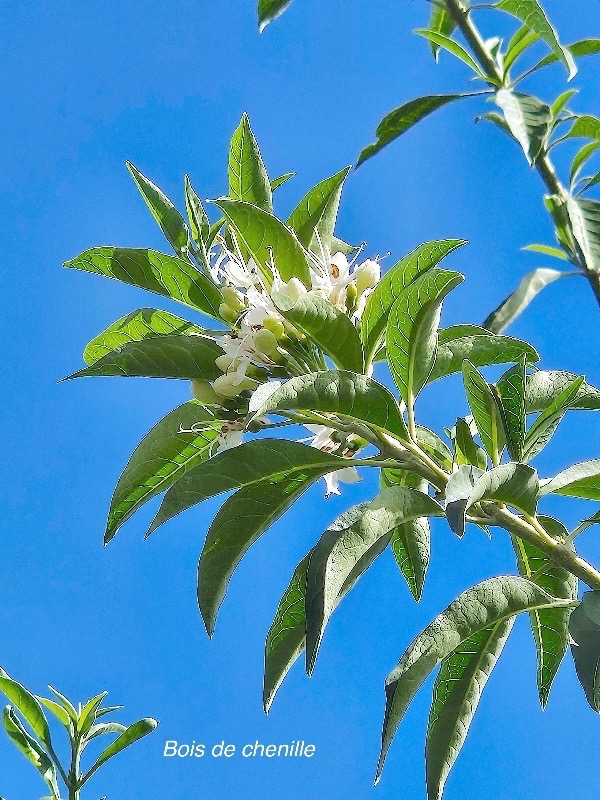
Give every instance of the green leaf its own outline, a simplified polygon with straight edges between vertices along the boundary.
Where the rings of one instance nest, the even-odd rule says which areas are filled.
[[[72,719],[63,706],[52,700],[39,696],[36,697],[40,704],[50,710],[59,721],[68,729],[70,728]]]
[[[51,685],[47,685],[50,690],[59,701],[62,706],[65,710],[73,722],[76,723],[78,718],[77,711],[71,702],[66,697],[53,687]]]
[[[564,251],[558,248],[541,244],[532,244],[521,248],[525,251],[538,253],[565,261],[569,259]]]
[[[445,510],[448,523],[452,531],[460,538],[464,535],[466,522],[466,510],[475,485],[478,479],[484,474],[484,470],[476,466],[462,465],[450,477],[446,486],[445,492],[446,506]]]
[[[377,141],[363,149],[358,158],[357,167],[374,155],[430,114],[448,104],[461,99],[475,96],[479,93],[464,93],[460,94],[437,95],[427,96],[414,99],[391,112],[381,121],[376,130]]]
[[[556,124],[559,120],[559,116],[565,109],[568,103],[579,91],[574,89],[572,90],[568,90],[560,94],[556,100],[551,105],[551,111],[556,128]]]
[[[271,214],[257,207],[241,201],[220,198],[214,202],[222,211],[244,247],[248,250],[257,265],[270,284],[272,277],[270,265],[272,259],[282,279],[288,281],[295,276],[310,288],[310,271],[307,253],[294,233],[286,225]]]
[[[507,123],[513,136],[521,145],[530,165],[534,164],[545,146],[553,119],[549,106],[532,96],[504,89],[500,89],[496,95],[496,103],[503,111]]]
[[[304,410],[331,413],[339,417],[365,423],[371,427],[400,439],[407,439],[406,427],[398,406],[393,396],[386,387],[363,375],[340,371],[329,370],[308,375],[299,376],[288,381],[273,393],[258,407],[249,406],[253,419],[283,410]]]
[[[137,447],[123,471],[112,497],[104,539],[107,544],[124,523],[151,498],[170,487],[187,472],[209,458],[219,435],[222,423],[218,420],[199,403],[190,401],[173,410],[154,426]]]
[[[210,526],[198,566],[198,603],[209,638],[213,636],[218,612],[223,601],[233,572],[251,545],[320,477],[331,468],[321,466],[300,470],[295,465],[288,473],[275,475],[266,480],[243,487],[224,503]]]
[[[296,173],[286,173],[271,181],[271,188],[272,192],[273,192],[280,187],[286,183],[292,178],[295,177]]]
[[[410,407],[430,376],[435,360],[437,348],[437,334],[442,303],[447,294],[462,282],[463,276],[458,273],[436,268],[422,275],[400,293],[391,310],[387,326],[386,341],[386,349],[390,369],[403,400]]]
[[[41,742],[51,751],[52,745],[49,727],[42,708],[37,699],[23,686],[9,677],[4,673],[0,678],[0,690],[16,708]]]
[[[211,228],[210,221],[200,199],[194,190],[188,175],[186,174],[184,178],[185,199],[186,209],[190,225],[190,229],[193,240],[200,249],[201,261],[206,269],[210,266],[209,254],[211,241]]]
[[[577,117],[572,127],[567,135],[568,138],[589,138],[595,140],[600,139],[600,119],[592,115],[584,115]]]
[[[537,651],[538,665],[537,681],[541,706],[545,709],[554,679],[566,652],[569,638],[568,627],[571,608],[536,609],[530,613],[530,620]],[[531,580],[554,597],[576,600],[578,581],[571,573],[553,563],[539,550],[533,545],[513,536],[513,545],[516,553],[520,575]],[[541,517],[537,518],[551,535],[560,532],[561,524],[549,517]]]
[[[116,321],[100,334],[92,339],[84,350],[83,357],[86,364],[92,365],[111,352],[128,343],[166,335],[200,334],[204,333],[204,329],[192,323],[177,316],[164,311],[151,308],[142,308],[128,314]]]
[[[258,9],[259,31],[262,33],[268,24],[281,15],[288,8],[292,1],[293,0],[258,0]]]
[[[42,776],[43,780],[58,799],[59,791],[57,784],[57,778],[55,769],[50,758],[36,740],[32,738],[22,725],[10,705],[3,710],[2,717],[2,722],[6,732],[12,742],[35,767]]]
[[[293,230],[304,247],[311,250],[320,256],[323,249],[327,252],[331,248],[341,195],[344,182],[352,167],[347,167],[331,177],[324,180],[309,191],[294,210],[287,221],[287,226]]]
[[[497,388],[500,401],[500,408],[506,436],[507,449],[512,461],[521,461],[523,457],[523,450],[525,438],[526,420],[525,397],[525,386],[527,378],[525,358],[520,363],[511,368],[501,377],[497,384]]]
[[[390,539],[390,546],[396,562],[408,585],[409,589],[415,600],[419,602],[421,598],[430,558],[430,526],[427,517],[420,517],[400,525],[394,530]]]
[[[432,670],[444,659],[456,650],[471,637],[492,625],[500,624],[522,612],[547,607],[568,605],[568,601],[553,598],[533,583],[517,576],[502,576],[486,580],[463,593],[414,640],[386,681],[386,708],[382,739],[382,748],[378,766],[376,781],[380,777],[386,755],[399,725],[411,701]]]
[[[570,81],[577,73],[577,68],[572,55],[567,48],[563,47],[559,41],[556,33],[538,0],[500,0],[496,7],[514,16],[536,33],[543,39],[553,52],[556,58],[564,64]]]
[[[256,139],[251,128],[248,116],[244,113],[240,123],[231,140],[228,165],[229,195],[233,200],[243,201],[258,207],[267,212],[272,211],[272,190]]]
[[[591,707],[595,712],[600,712],[600,591],[593,591],[584,593],[581,604],[571,613],[569,631],[575,643],[571,647],[578,677]]]
[[[584,257],[588,270],[593,271],[600,271],[600,201],[569,197],[567,201],[568,214],[571,221],[574,235]]]
[[[427,495],[414,489],[403,487],[390,487],[382,491],[376,498],[357,514],[351,511],[338,518],[323,535],[314,549],[308,569],[306,588],[306,639],[307,673],[312,673],[326,625],[336,605],[340,591],[355,565],[369,553],[380,553],[387,546],[392,532],[401,524],[422,516],[441,516],[443,512],[437,503]]]
[[[516,32],[508,43],[503,62],[504,70],[505,74],[521,55],[532,45],[540,39],[539,34],[534,31],[531,31],[527,25],[523,25]]]
[[[570,535],[571,539],[573,539],[593,525],[600,524],[600,511],[594,514],[581,522],[574,530]]]
[[[450,38],[456,27],[456,23],[443,4],[434,3],[429,22],[429,31],[441,34]],[[430,39],[431,48],[433,56],[437,63],[438,60],[440,46]]]
[[[62,380],[67,380],[83,377],[106,376],[131,377],[154,377],[161,378],[214,380],[223,373],[215,364],[215,359],[223,354],[223,350],[213,339],[203,336],[173,335],[164,336],[126,343],[101,358],[90,366],[74,373]]]
[[[584,382],[584,377],[579,377],[567,386],[537,418],[527,433],[524,444],[523,453],[523,460],[527,462],[537,455],[546,445],[555,432],[566,412],[570,409]]]
[[[547,286],[557,280],[577,273],[559,271],[545,268],[539,268],[526,275],[519,284],[518,288],[505,299],[485,320],[484,327],[494,333],[500,333],[511,324],[528,306],[535,297]]]
[[[371,362],[375,354],[383,342],[386,325],[392,306],[403,291],[420,276],[433,268],[452,252],[465,244],[465,240],[441,240],[422,244],[395,264],[381,279],[369,297],[362,318],[362,335],[367,363]]]
[[[600,137],[599,139],[591,142],[583,146],[578,152],[573,159],[570,172],[570,179],[572,184],[576,180],[582,168],[600,147]]]
[[[578,377],[574,374],[562,371],[537,371],[528,377],[526,391],[526,405],[528,413],[542,412],[548,409],[554,402]],[[570,403],[569,410],[600,410],[600,390],[584,381],[579,390]]]
[[[495,112],[487,112],[475,118],[475,122],[487,121],[493,124],[503,132],[507,134],[511,139],[519,144],[519,143],[515,138],[504,116]]]
[[[576,58],[594,55],[600,53],[600,39],[585,39],[567,46],[566,48],[572,56]],[[530,72],[536,71],[543,67],[556,63],[560,60],[557,54],[553,52],[543,59],[530,70]]]
[[[110,723],[101,723],[92,725],[86,737],[88,741],[103,735],[115,733],[121,734],[127,729],[126,726],[119,723],[112,722]]]
[[[485,451],[476,444],[469,426],[465,419],[458,418],[455,427],[455,435],[454,439],[456,451],[456,460],[459,465],[465,464],[485,469],[487,465],[487,457]]]
[[[483,474],[476,482],[468,502],[467,510],[477,503],[483,500],[492,500],[513,506],[527,514],[531,515],[535,514],[539,489],[539,482],[536,470],[529,466],[522,464],[509,463],[498,466]]]
[[[79,715],[79,719],[77,728],[79,733],[84,736],[89,732],[92,726],[95,721],[97,712],[101,704],[108,694],[109,693],[105,691],[90,699],[83,707]]]
[[[154,731],[159,724],[156,720],[149,718],[145,718],[132,724],[111,743],[100,755],[94,764],[84,776],[81,781],[81,785],[87,782],[92,775],[105,763],[111,758],[118,754],[137,741]]]
[[[364,367],[363,349],[360,337],[349,317],[338,309],[329,300],[310,292],[302,295],[295,302],[283,293],[273,293],[273,299],[279,311],[292,323],[309,337],[323,352],[331,358],[337,368],[361,373]]]
[[[443,48],[467,65],[481,78],[486,79],[481,70],[470,54],[460,45],[450,37],[436,31],[432,31],[428,29],[416,29],[415,33],[429,40],[435,46]]]
[[[231,490],[270,481],[277,482],[285,475],[293,477],[298,474],[317,469],[322,474],[348,466],[348,460],[296,442],[279,439],[257,439],[222,452],[209,460],[205,461],[183,475],[167,493],[156,516],[149,529],[148,535],[169,519],[209,498]]]
[[[452,454],[447,446],[436,433],[425,427],[418,425],[416,427],[416,436],[417,442],[423,451],[433,458],[442,468],[451,470],[453,462]]]
[[[64,267],[81,270],[115,279],[170,298],[215,318],[219,318],[218,309],[223,300],[220,290],[213,281],[186,261],[151,250],[107,247],[89,249],[76,258],[66,262]]]
[[[477,367],[489,366],[502,363],[513,363],[525,355],[530,362],[539,361],[539,355],[535,349],[527,343],[518,339],[506,336],[490,335],[490,331],[480,330],[474,335],[461,335],[462,332],[457,325],[456,338],[450,338],[450,328],[445,332],[440,332],[436,360],[428,382],[431,383],[438,379],[461,371],[463,363],[467,360]]]
[[[185,221],[177,209],[164,193],[152,182],[141,173],[131,162],[127,161],[126,164],[147,206],[169,242],[179,256],[187,252],[188,244],[188,231]]]
[[[600,458],[575,465],[563,471],[550,480],[542,483],[539,493],[541,497],[551,493],[593,500],[600,500]]]
[[[498,401],[491,388],[475,367],[470,361],[465,361],[462,369],[466,395],[469,406],[477,427],[478,433],[485,448],[493,463],[498,460],[504,446],[505,440],[504,430]]]
[[[447,778],[464,743],[487,681],[502,652],[514,623],[514,616],[480,630],[467,638],[450,654],[443,658],[440,670],[434,685],[432,702],[427,729],[426,766],[427,791],[429,800],[441,800]]]

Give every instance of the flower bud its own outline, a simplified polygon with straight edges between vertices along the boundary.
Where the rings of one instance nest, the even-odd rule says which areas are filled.
[[[257,381],[244,376],[240,379],[234,374],[220,376],[215,380],[213,386],[216,393],[227,398],[234,398],[238,396],[244,391],[256,388]]]
[[[277,358],[279,354],[277,346],[277,339],[273,332],[265,328],[262,329],[257,331],[254,337],[254,345],[257,351],[273,358]]]
[[[380,279],[381,275],[381,269],[379,263],[373,260],[367,260],[360,265],[355,271],[356,281],[356,286],[359,296],[366,290],[374,287]]]
[[[222,290],[222,292],[224,303],[232,309],[238,311],[238,313],[244,310],[245,306],[242,295],[234,288],[230,286],[225,286]]]
[[[264,328],[272,332],[277,339],[282,338],[285,332],[284,326],[280,320],[274,317],[268,316],[264,318],[263,323]]]
[[[281,288],[280,292],[289,297],[292,301],[296,302],[300,296],[307,293],[307,290],[303,283],[297,278],[293,277]]]
[[[219,403],[220,398],[219,397],[209,382],[205,380],[196,380],[191,381],[191,392],[193,397],[201,403],[210,404]]]
[[[351,313],[355,310],[358,293],[356,285],[354,283],[350,283],[347,287],[346,292],[346,307],[348,312]]]
[[[240,315],[240,311],[237,310],[225,303],[221,303],[219,306],[219,314],[222,319],[227,322],[234,324],[236,323]]]
[[[215,359],[215,363],[218,368],[224,373],[228,372],[236,360],[234,357],[227,354],[223,354]]]

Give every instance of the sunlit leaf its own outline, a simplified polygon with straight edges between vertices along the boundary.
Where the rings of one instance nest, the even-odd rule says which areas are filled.
[[[521,145],[529,163],[533,165],[544,148],[550,131],[553,118],[549,106],[532,96],[501,88],[496,95],[496,102],[502,108],[507,123],[513,135]]]
[[[127,161],[126,164],[142,196],[153,216],[178,256],[186,253],[188,245],[188,230],[185,222],[180,213],[166,195],[151,181],[142,174],[131,162]]]
[[[536,470],[529,466],[522,464],[508,463],[496,467],[483,474],[476,482],[469,499],[467,509],[483,500],[492,500],[512,506],[530,515],[535,514],[539,490],[539,480]]]
[[[323,251],[336,252],[332,247],[335,227],[342,189],[346,178],[352,168],[348,167],[319,183],[308,192],[291,214],[286,223],[288,227],[294,230],[304,247],[313,251],[320,257]]]
[[[561,472],[550,480],[542,484],[539,493],[543,496],[551,493],[593,500],[600,500],[600,458],[575,465]]]
[[[272,211],[272,190],[262,158],[258,144],[251,128],[248,116],[245,112],[238,127],[233,134],[230,145],[228,165],[229,195],[232,199],[246,202],[254,205],[268,212]]]

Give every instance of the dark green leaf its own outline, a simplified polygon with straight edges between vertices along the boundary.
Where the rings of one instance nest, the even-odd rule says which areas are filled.
[[[153,216],[178,256],[186,253],[188,246],[188,231],[185,221],[177,209],[164,193],[152,182],[141,173],[131,162],[127,161],[126,164],[142,196]]]
[[[215,318],[219,318],[218,309],[223,300],[220,290],[213,281],[184,260],[152,250],[108,247],[101,247],[87,250],[75,259],[65,262],[65,267],[81,270],[115,279],[173,299]]]
[[[462,465],[450,476],[445,490],[446,508],[446,516],[451,530],[459,537],[464,536],[466,522],[465,517],[469,499],[473,491],[474,486],[478,479],[484,474],[484,470],[476,466]]]
[[[577,69],[572,55],[567,48],[563,47],[559,41],[556,32],[547,17],[543,8],[537,0],[500,0],[496,7],[514,16],[536,33],[543,39],[553,52],[556,58],[564,64],[570,80],[577,74]]]
[[[507,449],[512,461],[521,461],[523,456],[526,422],[525,395],[525,386],[527,378],[525,358],[516,365],[507,371],[500,379],[497,384],[498,395],[500,400],[500,409],[506,437]]]
[[[471,55],[460,45],[450,37],[439,32],[426,29],[419,29],[414,32],[429,40],[432,45],[443,48],[467,65],[480,77],[486,79],[481,70]]]
[[[492,625],[501,624],[519,613],[545,607],[568,605],[568,601],[553,598],[533,583],[520,577],[502,576],[486,580],[463,593],[414,640],[386,681],[386,708],[382,739],[382,748],[378,766],[376,781],[380,777],[386,755],[399,725],[411,701],[432,670],[444,659],[456,650],[471,637]]]
[[[600,500],[600,458],[575,465],[565,470],[547,482],[542,483],[539,494],[543,496],[552,493],[594,500]]]
[[[414,489],[402,487],[391,487],[386,489],[357,514],[354,510],[339,517],[323,535],[314,549],[308,569],[306,588],[306,616],[307,636],[306,649],[308,674],[312,673],[324,631],[344,583],[357,563],[369,553],[379,553],[387,546],[392,532],[400,525],[418,517],[442,515],[442,510],[436,502],[425,494]]]
[[[164,311],[150,308],[143,308],[132,312],[116,321],[100,334],[92,339],[83,352],[83,358],[86,364],[91,365],[99,361],[102,357],[128,343],[171,334],[201,334],[205,331],[200,327],[179,317]]]
[[[233,135],[230,145],[228,167],[229,189],[229,196],[234,200],[243,201],[258,207],[267,212],[272,211],[272,190],[256,139],[251,128],[248,116],[244,113],[240,123]]]
[[[584,593],[581,604],[571,613],[569,630],[574,642],[572,650],[578,677],[591,707],[595,712],[600,712],[600,591],[593,591]]]
[[[319,257],[324,249],[325,253],[331,248],[343,184],[351,168],[348,167],[321,182],[309,191],[294,210],[287,221],[287,226],[293,230],[304,247],[314,251]]]
[[[322,474],[348,466],[348,460],[296,442],[279,439],[258,439],[227,450],[189,471],[168,491],[148,533],[153,531],[165,522],[185,510],[207,499],[231,490],[270,481],[277,482],[285,475],[290,476],[317,469]]]
[[[512,323],[528,306],[535,297],[548,285],[559,279],[576,273],[559,271],[546,268],[539,268],[526,275],[522,280],[516,290],[507,297],[486,319],[483,324],[485,328],[496,334],[500,333]]]
[[[397,438],[406,439],[406,427],[395,399],[384,386],[365,376],[347,372],[329,370],[295,378],[286,382],[258,407],[249,407],[255,418],[285,410],[305,410],[331,413],[343,418],[364,423],[385,433],[390,433]]]
[[[483,500],[492,500],[513,506],[527,514],[531,515],[535,514],[539,489],[539,482],[536,470],[529,466],[521,464],[510,463],[496,467],[482,475],[476,482],[470,497],[467,509]]]
[[[288,7],[291,3],[292,0],[258,0],[258,10],[259,30],[262,33],[268,24],[282,14]]]
[[[428,381],[430,383],[441,378],[461,371],[464,361],[469,360],[475,367],[480,367],[503,363],[511,363],[517,361],[525,355],[530,363],[539,360],[539,353],[528,343],[512,337],[492,335],[483,329],[478,329],[479,333],[463,335],[460,326],[456,326],[456,338],[451,338],[449,333],[455,329],[448,329],[440,333],[435,363]]]
[[[538,371],[528,377],[526,391],[526,404],[528,413],[542,412],[548,409],[553,403],[578,377],[572,373],[560,371]],[[569,406],[569,410],[600,410],[600,390],[590,385],[584,381]]]
[[[456,462],[460,465],[469,465],[485,469],[487,465],[487,457],[485,451],[478,447],[474,440],[473,435],[467,422],[460,417],[456,422],[454,439],[456,452]]]
[[[226,198],[221,198],[214,202],[222,211],[241,242],[251,255],[268,282],[272,280],[270,265],[272,259],[282,279],[288,281],[295,276],[310,288],[310,274],[308,256],[294,232],[274,216],[251,204]]]
[[[505,438],[500,409],[498,402],[491,388],[479,372],[469,361],[465,361],[462,369],[466,395],[469,406],[477,427],[478,433],[485,448],[493,463],[498,461],[505,442]]]
[[[210,457],[221,429],[221,423],[199,403],[190,401],[170,412],[145,436],[132,455],[121,476],[112,497],[105,534],[105,543],[109,542],[124,523],[146,502],[157,494],[169,488],[187,472]]]
[[[458,273],[435,268],[423,274],[405,289],[401,291],[391,310],[387,326],[386,341],[386,349],[390,369],[403,400],[410,407],[430,376],[435,360],[437,348],[437,334],[442,303],[447,294],[462,282],[463,276]]]
[[[325,298],[310,292],[301,295],[295,302],[283,293],[274,293],[273,299],[282,315],[308,336],[324,353],[330,357],[338,368],[361,373],[364,367],[363,348],[359,334],[348,316],[339,310]]]
[[[154,377],[161,378],[214,380],[223,373],[215,364],[215,359],[224,354],[223,350],[213,339],[203,336],[190,336],[185,335],[167,335],[127,343],[110,352],[91,365],[68,376],[64,380],[82,377],[105,376],[132,377]]]
[[[200,249],[200,254],[202,262],[205,268],[209,268],[209,252],[211,243],[210,239],[211,227],[210,222],[200,199],[194,190],[188,175],[186,174],[184,178],[185,200],[192,238],[196,244]]]
[[[546,445],[556,430],[566,412],[570,409],[581,388],[584,381],[584,377],[579,377],[567,386],[537,418],[527,433],[524,444],[523,455],[523,460],[527,462],[537,455]]]
[[[465,244],[465,240],[443,240],[422,244],[395,264],[382,278],[374,289],[367,302],[362,318],[362,333],[367,363],[371,362],[376,352],[383,342],[386,325],[391,309],[401,292],[420,276],[440,263],[444,257]]]
[[[500,89],[496,95],[496,102],[502,109],[507,123],[514,137],[521,145],[529,163],[533,165],[544,148],[550,131],[553,118],[549,106],[532,96],[514,92],[506,89]]]
[[[434,685],[432,703],[428,722],[426,754],[426,773],[428,800],[441,800],[447,778],[464,743],[487,681],[502,652],[514,623],[514,616],[477,631],[461,643],[458,648],[442,660],[441,668]]]
[[[357,167],[381,150],[391,142],[402,135],[420,121],[443,106],[460,99],[474,96],[478,93],[465,93],[463,94],[437,95],[420,97],[412,100],[391,112],[381,121],[376,130],[377,141],[363,149],[358,158]]]
[[[530,611],[530,619],[538,657],[538,671],[537,678],[539,695],[542,708],[546,706],[553,681],[566,652],[568,641],[568,624],[571,608],[549,608]],[[578,580],[570,572],[550,562],[546,556],[533,545],[513,536],[513,544],[516,553],[520,575],[531,580],[554,597],[576,600]],[[552,536],[559,529],[560,533],[568,534],[560,530],[561,525],[551,518],[542,516],[537,518]]]

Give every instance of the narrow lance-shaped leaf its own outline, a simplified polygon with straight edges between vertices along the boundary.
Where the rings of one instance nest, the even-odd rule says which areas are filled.
[[[358,516],[350,513],[341,516],[324,534],[314,549],[307,573],[306,598],[307,639],[306,652],[308,674],[312,673],[325,628],[333,610],[343,584],[358,561],[384,539],[384,548],[388,544],[391,533],[398,525],[422,516],[441,516],[443,512],[433,499],[417,490],[405,487],[390,487],[382,491]]]
[[[37,699],[23,686],[9,677],[4,673],[0,678],[0,690],[16,708],[41,742],[51,751],[52,745],[49,727],[42,708]]]
[[[446,780],[465,741],[485,686],[502,652],[514,623],[514,616],[493,624],[473,634],[441,662],[441,669],[435,681],[427,731],[426,760],[426,773],[428,800],[441,800]]]
[[[456,463],[460,465],[470,465],[485,469],[487,465],[487,456],[484,450],[475,443],[471,429],[466,420],[458,417],[455,428],[455,434],[454,438]]]
[[[156,720],[149,718],[144,718],[126,728],[126,730],[122,733],[103,751],[90,769],[83,777],[80,785],[86,783],[93,774],[105,763],[111,758],[118,754],[134,743],[155,730],[158,724]]]
[[[104,541],[108,543],[120,528],[140,507],[157,494],[169,488],[187,472],[210,457],[223,424],[198,402],[190,401],[171,411],[141,441],[128,462],[119,480],[111,501]]]
[[[513,506],[527,514],[531,515],[535,514],[539,489],[539,482],[536,470],[529,466],[522,464],[509,463],[501,465],[485,473],[476,481],[467,506],[467,510],[477,503],[483,500],[493,500]]]
[[[374,155],[430,114],[448,104],[461,99],[476,96],[478,92],[470,93],[426,96],[414,99],[391,112],[381,121],[376,130],[377,141],[363,149],[358,158],[357,167]]]
[[[280,474],[262,482],[243,487],[224,503],[210,526],[198,566],[198,603],[209,638],[213,635],[219,609],[224,599],[231,576],[250,546],[323,474],[323,468],[315,467],[301,471],[297,470],[288,474]]]
[[[18,719],[11,706],[7,706],[2,713],[2,723],[9,738],[22,753],[36,768],[40,773],[44,781],[53,793],[55,798],[59,797],[56,772],[53,764],[48,755],[34,738],[30,736]]]
[[[280,187],[286,183],[297,174],[295,173],[285,173],[271,181],[271,188],[272,192],[273,192]]]
[[[126,343],[96,361],[91,365],[68,376],[64,380],[85,377],[109,376],[116,377],[153,377],[157,378],[213,380],[223,374],[214,361],[223,353],[222,348],[211,338],[204,336],[190,336],[185,335],[168,335]]]
[[[184,179],[185,201],[187,214],[189,219],[192,238],[198,247],[202,263],[207,270],[210,265],[209,258],[211,225],[208,217],[200,199],[192,186],[189,176],[185,174]]]
[[[310,288],[310,271],[307,253],[294,233],[286,225],[271,214],[251,204],[226,198],[221,198],[214,201],[224,214],[229,224],[234,230],[242,245],[246,248],[265,277],[269,284],[272,280],[270,265],[272,259],[282,279],[288,281],[295,276]]]
[[[573,57],[577,58],[600,54],[600,39],[594,39],[592,38],[579,41],[565,47]],[[532,73],[544,67],[557,62],[561,60],[555,52],[552,52],[535,65],[528,73]]]
[[[231,490],[270,481],[277,481],[283,474],[292,477],[296,474],[317,468],[324,474],[348,465],[348,460],[296,442],[280,439],[258,439],[227,450],[197,466],[183,475],[167,493],[148,533],[153,531],[165,522],[185,510],[207,499]]]
[[[498,396],[500,401],[499,405],[504,427],[508,452],[513,461],[522,461],[525,436],[526,420],[525,397],[525,386],[527,378],[526,369],[526,362],[523,358],[519,363],[507,371],[500,379],[497,384]]]
[[[562,419],[571,406],[578,394],[584,381],[583,375],[568,385],[537,418],[527,433],[524,444],[523,455],[523,460],[528,461],[535,457],[546,445],[555,432]]]
[[[521,145],[530,165],[534,164],[545,146],[552,122],[552,114],[548,105],[531,96],[502,89],[496,93],[496,102],[502,108],[507,123],[513,135]]]
[[[431,14],[428,27],[430,31],[441,34],[450,38],[456,27],[456,23],[448,11],[443,3],[434,3]],[[431,52],[437,63],[439,54],[439,45],[430,39]]]
[[[442,303],[447,294],[462,282],[463,276],[458,273],[435,268],[424,274],[402,291],[393,306],[388,321],[386,337],[386,350],[391,371],[400,393],[407,406],[412,406],[416,397],[428,380],[435,361],[437,346],[437,334]]]
[[[348,167],[321,182],[309,191],[294,210],[286,222],[287,226],[296,232],[298,238],[304,247],[313,251],[320,257],[323,250],[335,252],[332,246],[335,227],[343,184],[351,168]]]
[[[577,68],[572,55],[567,48],[562,46],[555,31],[547,17],[543,8],[537,0],[500,0],[496,7],[510,14],[518,19],[532,30],[539,34],[553,52],[557,59],[565,65],[570,81],[577,73]]]
[[[151,250],[108,247],[101,247],[88,250],[72,260],[65,262],[64,267],[81,270],[115,279],[175,300],[215,318],[219,318],[218,309],[223,300],[220,290],[211,279],[199,271],[188,262],[178,258]]]
[[[443,48],[460,60],[472,69],[477,76],[486,79],[478,65],[468,51],[450,37],[439,32],[426,29],[419,29],[414,32],[422,36],[430,41],[435,46]]]
[[[586,695],[589,704],[594,711],[600,712],[600,591],[593,591],[584,593],[581,604],[571,614],[569,630],[573,639],[572,650],[578,677]]]
[[[550,480],[543,483],[540,489],[540,495],[543,496],[552,493],[594,500],[600,500],[600,458],[575,465],[563,471]]]
[[[188,230],[185,222],[180,213],[166,195],[151,181],[142,174],[131,162],[127,161],[126,164],[147,206],[169,242],[179,256],[187,252],[188,242]]]
[[[498,402],[491,388],[480,373],[469,361],[465,361],[462,369],[466,395],[469,406],[477,427],[482,443],[493,463],[497,462],[504,446],[505,436]]]
[[[86,364],[91,365],[99,361],[102,357],[128,343],[166,335],[203,334],[204,329],[186,320],[167,312],[151,308],[143,308],[132,312],[116,321],[105,330],[89,342],[84,351],[83,357]]]
[[[342,312],[326,299],[311,292],[301,295],[295,302],[283,293],[273,293],[273,299],[279,311],[295,326],[305,333],[322,351],[332,359],[336,367],[360,373],[363,371],[364,363],[363,349],[359,334],[347,315]]]
[[[568,646],[568,623],[571,609],[567,608],[534,609],[530,614],[530,620],[537,651],[538,664],[537,681],[540,700],[542,708],[546,706],[552,685]],[[533,545],[513,536],[513,543],[521,576],[532,580],[543,589],[553,596],[573,600],[577,599],[577,578],[566,570],[549,561],[547,557]],[[539,521],[553,537],[557,533],[566,538],[568,534],[561,524],[549,517],[539,516]]]
[[[279,16],[288,8],[292,1],[293,0],[258,0],[258,11],[259,29],[261,34],[267,25]]]
[[[526,275],[522,280],[516,290],[507,297],[484,321],[483,326],[493,333],[498,334],[505,330],[529,305],[536,296],[547,286],[557,280],[565,277],[572,276],[579,273],[561,271],[545,268],[539,268]]]
[[[233,199],[247,202],[256,206],[269,213],[272,209],[272,190],[262,158],[258,144],[251,128],[248,116],[245,112],[238,127],[233,134],[230,145],[228,167],[229,189],[229,196]]]
[[[568,601],[553,598],[533,583],[523,578],[512,576],[501,576],[484,581],[463,593],[414,640],[386,681],[386,708],[382,739],[382,748],[378,766],[376,781],[380,777],[386,755],[399,725],[410,703],[420,687],[435,667],[471,637],[485,629],[504,622],[521,612],[543,607],[571,605]]]
[[[539,40],[539,35],[536,31],[531,31],[527,25],[522,25],[515,33],[507,45],[503,61],[503,65],[505,74],[521,55],[528,50],[530,46]]]
[[[271,413],[287,410],[308,410],[335,414],[339,417],[365,423],[369,426],[400,439],[407,439],[406,427],[395,399],[386,387],[365,376],[349,372],[328,370],[294,378],[286,382],[263,402],[256,406],[251,403],[252,420]]]
[[[438,265],[447,255],[467,243],[463,240],[442,240],[422,244],[403,258],[385,273],[369,297],[361,321],[361,330],[367,362],[370,363],[383,340],[387,321],[392,307],[401,292],[421,275]]]

